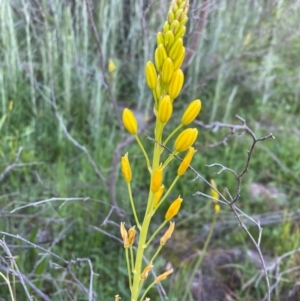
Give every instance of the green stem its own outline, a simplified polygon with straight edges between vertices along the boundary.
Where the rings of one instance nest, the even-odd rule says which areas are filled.
[[[168,196],[171,191],[180,177],[178,174],[176,177],[169,188],[160,201],[155,208],[155,210],[157,210],[163,202]]]
[[[148,247],[151,242],[162,228],[165,226],[168,221],[166,219],[155,231],[151,237],[146,244],[146,247]]]
[[[155,109],[158,110],[158,101],[155,89],[153,89],[152,92],[154,100],[155,105]]]
[[[184,301],[190,291],[190,289],[191,285],[196,273],[200,266],[203,260],[204,256],[206,252],[212,237],[213,232],[215,227],[216,221],[218,214],[219,213],[215,212],[214,215],[212,223],[211,228],[207,237],[202,251],[200,256],[196,262],[194,266],[194,268],[190,276],[187,286],[186,286],[187,288],[182,299]]]
[[[141,301],[143,301],[146,296],[146,295],[150,289],[154,286],[155,282],[154,282],[152,283],[151,283],[145,291],[140,300]]]
[[[157,256],[161,250],[163,246],[164,245],[159,245],[159,247],[156,252],[153,256],[150,261],[150,264],[153,264],[154,261]]]
[[[175,155],[179,152],[173,151],[169,156],[165,162],[164,161],[163,168],[165,168],[171,161],[172,160],[174,159],[174,155]]]
[[[149,159],[147,154],[140,140],[136,134],[135,136],[134,136],[143,153],[145,157],[147,165],[147,167],[150,173],[151,173],[151,168]]]
[[[131,187],[130,182],[127,183],[128,185],[127,184],[128,188],[128,192],[130,200],[131,206],[132,206],[132,210],[134,215],[135,221],[138,228],[139,229],[141,229],[141,226],[138,219],[135,208],[134,201],[133,202]]]
[[[134,269],[134,262],[133,249],[131,245],[130,247],[130,251],[131,265],[131,271],[135,270]]]
[[[129,287],[131,291],[132,287],[131,272],[129,259],[128,252],[128,248],[125,248],[126,260],[128,273],[129,283]]]
[[[172,132],[167,138],[164,142],[164,143],[162,144],[167,145],[168,141],[175,135],[177,131],[181,129],[183,126],[181,123],[177,128],[175,128]]]

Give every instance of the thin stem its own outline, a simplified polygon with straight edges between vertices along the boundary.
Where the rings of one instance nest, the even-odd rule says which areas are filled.
[[[172,132],[167,138],[164,142],[163,144],[166,145],[171,138],[176,134],[177,131],[178,133],[178,129],[179,130],[184,126],[181,124],[176,128],[175,128]]]
[[[150,264],[153,264],[154,261],[157,256],[161,250],[163,246],[164,245],[159,245],[159,246],[156,252],[153,256],[150,261]]]
[[[134,262],[133,249],[131,245],[130,247],[130,251],[131,265],[131,270],[133,273],[134,267]]]
[[[168,196],[171,191],[180,177],[178,174],[176,177],[169,188],[160,201],[155,208],[155,210],[157,210],[163,202]]]
[[[8,287],[12,301],[15,301],[14,295],[12,290],[11,285],[8,278],[6,277],[5,276],[2,272],[0,272],[0,276],[2,276],[2,277],[5,281]]]
[[[141,301],[143,301],[146,296],[146,295],[150,289],[154,286],[155,282],[154,282],[152,283],[151,283],[145,291],[140,300]]]
[[[143,153],[145,157],[147,165],[147,167],[150,173],[151,173],[151,168],[149,159],[147,154],[140,140],[136,134],[135,137],[135,138]]]
[[[182,300],[185,300],[190,290],[191,285],[196,273],[200,266],[203,260],[204,256],[206,252],[212,237],[212,235],[214,231],[215,226],[217,217],[218,216],[218,212],[215,211],[213,218],[212,224],[208,235],[207,237],[203,248],[201,254],[196,262],[194,266],[194,268],[190,276],[187,286],[186,285],[187,289],[186,288],[185,293]]]
[[[146,244],[147,248],[151,242],[162,228],[165,226],[168,221],[166,219],[155,231],[151,237]]]
[[[127,267],[129,282],[129,287],[131,291],[132,287],[131,272],[129,258],[128,252],[128,248],[125,248],[126,259]]]
[[[132,206],[132,210],[134,215],[135,221],[138,228],[139,229],[141,229],[141,226],[138,219],[135,208],[134,202],[133,200],[131,187],[130,182],[127,183],[128,185],[127,184],[128,188],[128,192],[130,200],[131,206]]]
[[[156,93],[154,89],[153,88],[152,92],[155,104],[155,110],[158,110],[158,101]]]
[[[164,161],[163,168],[165,168],[171,161],[172,160],[174,159],[174,156],[179,152],[173,151],[169,156],[165,162]]]

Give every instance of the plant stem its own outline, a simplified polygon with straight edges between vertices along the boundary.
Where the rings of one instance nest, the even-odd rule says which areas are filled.
[[[132,209],[135,219],[136,224],[139,230],[141,227],[141,226],[138,219],[136,212],[134,203],[132,195],[131,186],[129,181],[128,184],[128,192],[132,208]]]
[[[146,244],[147,248],[151,242],[162,228],[165,226],[168,221],[166,219],[155,231],[151,237]]]
[[[145,157],[147,163],[147,167],[150,173],[151,173],[151,168],[149,159],[147,154],[138,136],[136,135],[135,134],[135,138],[143,153]]]

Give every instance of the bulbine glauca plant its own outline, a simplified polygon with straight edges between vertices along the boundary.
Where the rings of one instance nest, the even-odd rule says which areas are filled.
[[[138,301],[149,300],[146,295],[152,287],[170,275],[174,271],[170,269],[162,273],[156,272],[159,276],[149,281],[149,273],[154,267],[156,258],[165,244],[171,237],[175,227],[174,218],[179,211],[183,201],[180,195],[172,202],[169,198],[169,194],[176,183],[186,172],[196,151],[193,147],[198,135],[198,130],[194,128],[183,128],[193,122],[200,112],[202,104],[199,99],[192,101],[187,107],[182,116],[180,124],[174,129],[168,137],[164,137],[164,130],[173,113],[173,103],[180,93],[184,82],[184,74],[180,68],[185,56],[185,48],[183,44],[183,39],[186,29],[185,25],[188,19],[187,15],[189,0],[173,0],[170,7],[166,21],[161,32],[157,33],[157,47],[155,51],[155,63],[148,61],[145,68],[146,81],[153,94],[154,104],[154,113],[156,120],[154,134],[155,139],[153,155],[151,161],[138,136],[138,125],[134,114],[126,107],[123,112],[123,124],[127,131],[134,136],[144,155],[150,176],[149,192],[147,204],[143,219],[138,216],[136,212],[134,199],[131,188],[131,183],[133,179],[128,152],[121,159],[121,166],[123,175],[128,187],[128,193],[136,225],[127,230],[124,223],[121,223],[120,230],[124,245],[128,271],[129,285],[131,292],[131,301]],[[169,188],[165,187],[163,183],[164,172],[175,155],[186,152],[183,160],[179,163],[177,174]],[[149,233],[149,227],[153,216],[160,208],[162,204],[168,202],[170,206],[165,213],[165,220],[154,233]],[[156,236],[160,236],[160,244],[150,259],[148,264],[144,264],[143,259],[145,250],[151,243]],[[162,155],[165,146],[173,150],[162,163]],[[167,144],[171,138],[177,134],[174,145]],[[169,223],[166,231],[162,233],[162,229]],[[137,243],[135,240],[137,231],[139,233]],[[133,248],[136,242],[138,247]],[[116,296],[117,301],[120,296]]]

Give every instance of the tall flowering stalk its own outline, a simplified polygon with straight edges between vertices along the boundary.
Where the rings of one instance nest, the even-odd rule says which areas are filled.
[[[152,162],[138,137],[138,124],[134,115],[128,108],[124,109],[123,116],[123,124],[127,131],[134,136],[144,155],[150,175],[149,192],[146,209],[143,218],[140,220],[136,213],[134,200],[131,189],[131,182],[134,178],[134,173],[131,172],[129,156],[127,153],[121,160],[121,165],[123,174],[128,187],[129,197],[134,215],[138,236],[137,249],[133,249],[136,232],[134,226],[127,231],[123,222],[120,228],[125,250],[128,271],[129,285],[131,292],[131,301],[140,301],[147,300],[147,293],[155,284],[165,279],[174,270],[168,270],[152,280],[149,285],[144,287],[149,274],[155,267],[155,259],[168,239],[170,239],[175,227],[173,219],[179,212],[183,200],[179,195],[172,203],[168,198],[169,194],[180,177],[184,175],[189,166],[196,151],[192,146],[198,137],[198,130],[194,128],[188,128],[177,134],[183,127],[190,124],[197,116],[201,109],[201,101],[198,99],[191,102],[185,111],[179,124],[167,138],[163,137],[164,129],[172,116],[173,110],[173,103],[180,93],[184,82],[184,74],[180,68],[185,56],[185,48],[182,40],[186,30],[185,25],[188,19],[187,14],[190,0],[173,0],[168,13],[167,20],[164,24],[162,31],[157,34],[157,45],[154,55],[154,62],[148,61],[145,68],[145,74],[147,85],[152,91],[154,102],[154,112],[156,119],[154,134],[155,140]],[[169,188],[165,187],[163,183],[163,177],[168,164],[173,160],[175,155],[188,151],[179,166],[178,172]],[[149,233],[149,227],[152,218],[163,202],[169,202],[169,207],[165,213],[165,220],[154,233]],[[142,262],[145,250],[156,236],[160,235],[160,244],[147,265]],[[173,150],[166,160],[162,163],[161,156],[164,149],[162,145],[166,145],[174,135],[178,135],[173,146],[167,146]],[[169,227],[165,233],[160,233],[162,229],[169,223]]]

